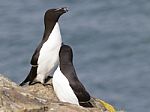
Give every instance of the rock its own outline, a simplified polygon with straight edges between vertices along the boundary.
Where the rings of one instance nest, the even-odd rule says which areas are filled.
[[[19,86],[15,83],[6,78],[1,75],[0,76],[0,112],[103,112],[101,108],[83,108],[83,107],[67,103],[61,102],[58,100],[53,90],[52,84],[50,80],[48,83],[48,85],[44,86],[41,84],[33,84],[35,85],[21,87]]]

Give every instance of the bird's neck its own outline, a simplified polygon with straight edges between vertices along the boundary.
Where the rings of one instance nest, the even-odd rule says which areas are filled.
[[[43,37],[43,41],[44,39],[46,41],[54,28],[57,23],[58,25],[58,22],[48,22],[46,23],[45,24],[45,29]]]

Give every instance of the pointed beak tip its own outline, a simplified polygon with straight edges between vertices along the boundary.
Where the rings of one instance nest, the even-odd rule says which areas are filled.
[[[68,12],[69,11],[68,7],[63,7],[62,9],[66,12]]]

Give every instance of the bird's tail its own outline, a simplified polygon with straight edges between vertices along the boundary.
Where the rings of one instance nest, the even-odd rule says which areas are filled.
[[[80,106],[91,108],[94,107],[91,103],[92,102],[79,102]]]
[[[28,79],[28,75],[25,80],[18,85],[20,86],[24,86],[29,80]]]
[[[32,66],[30,71],[28,75],[25,80],[21,83],[20,82],[19,86],[23,86],[28,82],[31,84],[35,78],[37,74],[37,67],[34,67]]]

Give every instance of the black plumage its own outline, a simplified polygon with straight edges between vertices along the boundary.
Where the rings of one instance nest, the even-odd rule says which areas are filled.
[[[63,74],[68,80],[70,85],[73,90],[79,101],[79,103],[81,106],[88,107],[93,107],[91,103],[89,102],[91,98],[89,93],[88,93],[83,85],[79,80],[76,73],[73,63],[73,53],[71,47],[67,45],[62,45],[62,46],[59,53],[60,63],[60,69]]]
[[[28,81],[30,85],[31,83],[32,85],[32,83],[36,77],[37,75],[38,64],[38,60],[40,53],[40,51],[44,43],[48,40],[49,36],[51,33],[55,25],[58,21],[59,17],[64,13],[68,11],[67,8],[63,7],[65,8],[51,9],[47,10],[45,14],[44,19],[45,28],[42,40],[37,47],[34,53],[33,54],[32,59],[31,57],[31,62],[30,62],[32,66],[28,75],[26,78],[20,85],[21,86],[25,85]]]

